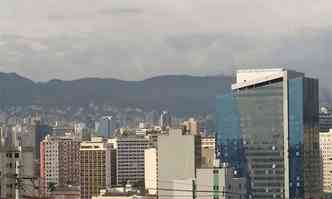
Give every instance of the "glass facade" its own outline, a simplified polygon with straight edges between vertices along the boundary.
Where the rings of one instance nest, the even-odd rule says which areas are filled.
[[[217,135],[221,161],[226,162],[233,166],[237,172],[236,175],[247,178],[249,183],[247,184],[249,198],[260,198],[264,199],[285,198],[320,198],[320,184],[319,149],[318,108],[318,82],[317,80],[300,77],[288,80],[280,78],[254,85],[234,90],[229,94],[217,97],[217,115],[218,131]]]

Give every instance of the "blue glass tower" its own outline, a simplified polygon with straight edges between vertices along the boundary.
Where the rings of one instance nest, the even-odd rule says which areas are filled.
[[[109,138],[113,135],[114,127],[114,122],[112,116],[105,116],[103,117],[102,117],[99,124],[98,131],[100,136],[105,138]]]
[[[234,167],[238,176],[248,178],[248,198],[277,199],[320,199],[321,193],[319,138],[319,127],[318,80],[305,77],[303,73],[281,69],[259,69],[257,70],[238,70],[237,75],[237,83],[233,84],[231,93],[217,97],[217,117],[218,131],[217,135],[221,161],[226,162]]]

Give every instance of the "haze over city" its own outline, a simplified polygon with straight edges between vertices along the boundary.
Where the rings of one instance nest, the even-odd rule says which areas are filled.
[[[16,72],[37,81],[55,79],[74,79],[86,77],[108,77],[129,80],[141,80],[153,76],[170,74],[214,75],[223,73],[232,74],[236,68],[246,68],[264,66],[277,66],[300,70],[321,79],[321,84],[328,88],[328,76],[331,72],[331,20],[331,3],[327,1],[297,0],[287,1],[237,0],[230,1],[222,0],[201,0],[197,1],[185,0],[180,2],[174,0],[162,1],[142,0],[133,2],[128,0],[116,1],[99,0],[94,2],[86,0],[55,1],[51,0],[2,0],[0,4],[1,9],[0,16],[0,70],[4,72]]]

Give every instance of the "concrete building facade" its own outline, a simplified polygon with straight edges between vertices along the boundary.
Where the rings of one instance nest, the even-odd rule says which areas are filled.
[[[157,176],[158,178],[157,169],[157,149],[155,148],[150,148],[145,150],[145,167],[144,165],[145,171],[145,188],[147,191],[149,195],[156,195],[157,193]]]
[[[113,144],[102,141],[93,140],[88,142],[82,142],[80,146],[80,175],[81,195],[81,199],[90,199],[94,196],[98,196],[101,190],[112,186],[112,173],[111,175],[112,170],[111,165],[116,163],[112,163],[112,154]]]
[[[331,128],[329,132],[321,132],[320,135],[320,146],[321,156],[322,178],[323,192],[326,193],[332,193],[332,130]]]
[[[134,136],[130,137],[121,137],[117,139],[117,182],[119,185],[126,184],[128,181],[140,183],[140,184],[144,185],[144,177],[145,179],[144,170],[144,166],[145,162],[144,159],[145,151],[149,146],[149,139],[143,136]]]
[[[20,192],[19,198],[25,195],[29,196],[32,194],[36,193],[31,180],[29,180],[34,178],[34,160],[33,156],[34,151],[32,147],[24,147],[20,148],[14,147],[0,147],[0,198],[16,198],[16,191],[15,193],[16,186],[16,182],[17,184],[16,178],[20,180],[22,186]]]
[[[48,134],[40,144],[40,175],[44,183],[44,187],[47,188],[52,185],[71,185],[76,186],[80,185],[79,181],[80,179],[80,175],[79,171],[80,167],[80,142],[77,138],[71,137],[65,137],[49,136]]]
[[[172,188],[172,184],[169,182],[176,180],[180,180],[195,179],[196,173],[196,168],[201,168],[201,140],[200,136],[186,135],[182,135],[182,130],[176,130],[178,131],[171,130],[170,135],[166,136],[162,136],[158,137],[158,192],[159,198],[168,198],[166,197],[162,197],[168,194],[168,192],[163,190]]]
[[[202,199],[230,199],[228,198],[237,199],[242,199],[247,198],[246,182],[244,178],[234,178],[234,170],[229,167],[225,167],[221,168],[207,168],[197,169],[196,188],[198,191],[196,194],[197,198]],[[205,192],[199,192],[203,190]]]
[[[193,118],[189,118],[188,120],[183,122],[183,123],[185,134],[192,135],[200,135],[200,129],[199,122],[197,121]]]
[[[216,158],[216,141],[215,137],[211,136],[206,136],[208,137],[203,137],[201,138],[202,162],[202,168],[213,168]]]

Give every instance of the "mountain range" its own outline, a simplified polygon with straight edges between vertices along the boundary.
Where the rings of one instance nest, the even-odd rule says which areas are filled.
[[[125,81],[116,79],[86,78],[69,81],[58,80],[56,79],[45,82],[37,82],[21,76],[15,73],[0,73],[0,103],[2,106],[21,105],[64,106],[86,106],[91,103],[100,104],[107,104],[122,107],[136,107],[145,110],[158,110],[165,109],[178,114],[206,113],[214,112],[215,108],[215,98],[218,94],[222,94],[229,90],[232,78],[224,75],[203,77],[183,75],[171,75],[155,77],[140,81]]]

